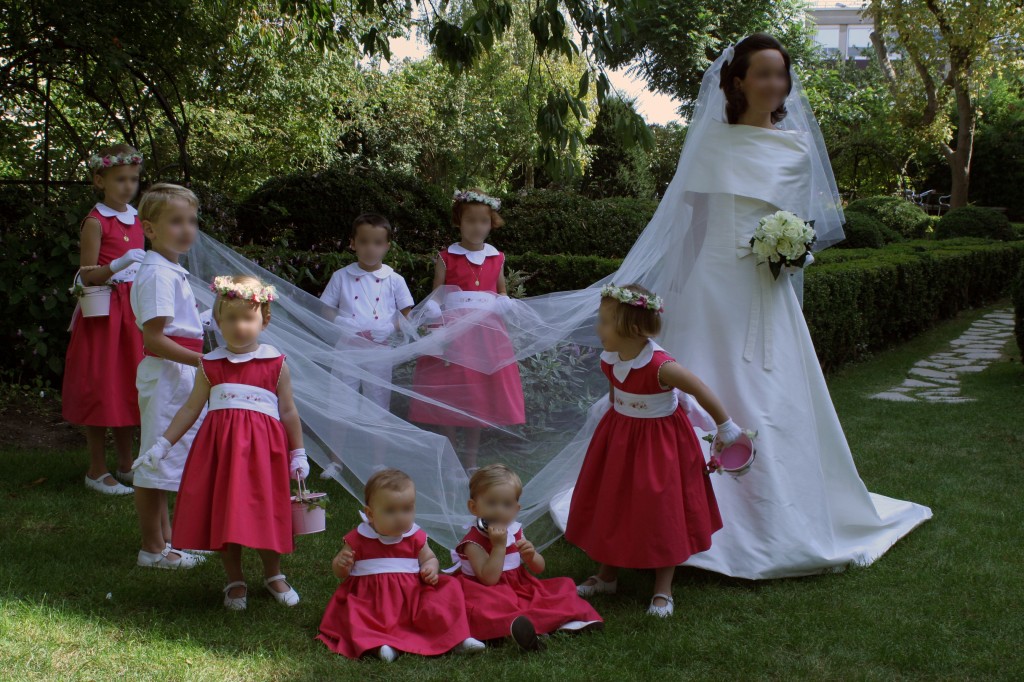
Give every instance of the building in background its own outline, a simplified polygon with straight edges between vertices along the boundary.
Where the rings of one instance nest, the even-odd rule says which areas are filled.
[[[873,27],[873,22],[870,16],[865,16],[866,3],[853,0],[845,3],[834,0],[810,0],[808,11],[808,20],[816,30],[815,41],[820,45],[827,56],[837,59],[852,59],[862,64],[866,65],[870,53],[873,49],[870,37]]]

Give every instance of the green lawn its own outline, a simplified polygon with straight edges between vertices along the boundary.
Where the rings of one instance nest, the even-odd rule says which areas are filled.
[[[322,610],[336,585],[328,567],[339,537],[354,523],[356,504],[336,487],[329,534],[300,538],[297,554],[284,563],[304,601],[288,611],[253,591],[248,612],[228,614],[220,605],[221,570],[217,561],[186,574],[135,568],[136,532],[131,499],[103,498],[83,489],[84,452],[4,451],[0,501],[0,679],[319,680],[480,680],[879,679],[1024,679],[1024,634],[1022,565],[1024,450],[1024,373],[1015,347],[1007,345],[1008,359],[977,375],[965,375],[963,393],[979,399],[971,404],[929,405],[870,401],[864,397],[899,383],[913,362],[941,349],[983,311],[977,311],[943,325],[905,345],[830,377],[833,395],[863,477],[873,491],[930,505],[936,515],[870,568],[811,578],[752,583],[694,570],[679,571],[675,587],[676,615],[666,623],[643,615],[652,575],[628,571],[620,581],[621,594],[595,601],[608,623],[605,633],[551,641],[546,653],[525,657],[507,646],[471,659],[403,657],[389,666],[373,660],[354,662],[329,653],[313,639]],[[593,567],[578,550],[560,542],[546,552],[549,575],[587,576]],[[259,576],[258,562],[250,555],[246,570]]]

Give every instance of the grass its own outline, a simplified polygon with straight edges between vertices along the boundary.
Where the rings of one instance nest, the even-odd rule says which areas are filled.
[[[968,404],[932,405],[877,402],[865,397],[900,382],[914,361],[941,349],[984,311],[974,311],[892,350],[830,377],[831,391],[864,479],[872,491],[930,505],[936,515],[869,568],[803,579],[748,582],[690,569],[677,572],[675,618],[657,623],[642,613],[651,588],[651,574],[627,571],[620,581],[621,594],[594,602],[608,621],[605,633],[573,638],[557,636],[544,654],[523,657],[507,646],[472,659],[403,657],[390,666],[371,660],[354,662],[332,654],[313,639],[323,608],[336,586],[328,567],[340,535],[355,523],[355,505],[336,487],[327,534],[299,538],[297,553],[284,563],[304,601],[288,611],[254,591],[247,613],[226,613],[219,605],[223,576],[216,561],[186,574],[134,568],[137,537],[131,500],[100,497],[85,490],[79,480],[86,463],[85,452],[6,451],[1,454],[4,474],[0,484],[0,679],[321,680],[583,680],[784,679],[789,680],[1024,679],[1021,559],[1020,537],[1024,536],[1022,429],[1024,374],[1015,347],[1006,347],[1016,357],[964,378],[963,392],[979,400]],[[549,575],[587,576],[593,567],[579,551],[561,541],[546,552]],[[247,556],[247,573],[260,575],[255,557]]]

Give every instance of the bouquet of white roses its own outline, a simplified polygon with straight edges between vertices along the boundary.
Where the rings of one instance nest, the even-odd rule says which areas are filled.
[[[805,221],[794,214],[786,211],[780,211],[761,218],[750,243],[759,264],[768,263],[773,276],[777,279],[783,266],[803,267],[808,257],[816,236],[813,226],[815,221]]]

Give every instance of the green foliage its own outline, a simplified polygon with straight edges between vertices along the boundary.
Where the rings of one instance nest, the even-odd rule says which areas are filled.
[[[1023,359],[1024,357],[1024,264],[1023,262],[1014,280],[1011,293],[1015,312],[1014,316],[1015,320],[1015,334],[1017,345]]]
[[[936,237],[940,239],[948,239],[958,237],[973,237],[988,238],[1006,241],[1015,239],[1015,234],[1005,214],[990,209],[974,206],[967,206],[952,210],[940,218],[935,227]]]
[[[837,248],[846,249],[859,249],[864,248],[877,249],[900,238],[898,234],[890,229],[873,215],[850,209],[845,212],[846,222],[844,226],[845,240],[837,244]]]
[[[1024,95],[1009,92],[1010,80],[996,80],[991,83],[989,97],[982,105],[984,114],[975,137],[971,179],[971,200],[980,205],[1005,207],[1011,220],[1024,220]],[[1016,83],[1013,88],[1024,89],[1024,84]],[[1002,95],[997,101],[993,91]]]
[[[491,240],[496,247],[510,253],[534,252],[548,254],[582,254],[621,259],[626,254],[649,221],[657,205],[655,200],[622,198],[589,199],[575,192],[558,190],[538,190],[508,197],[503,204],[502,214],[507,225],[491,234]]]
[[[899,197],[887,196],[876,196],[854,201],[847,206],[846,210],[869,215],[880,221],[883,225],[907,239],[919,239],[927,236],[932,224],[930,217],[919,207]]]
[[[623,144],[616,129],[626,124],[635,113],[634,102],[611,97],[601,107],[594,128],[586,141],[593,155],[582,180],[581,191],[588,196],[597,198],[606,197],[625,197],[648,198],[654,196],[654,179],[651,169],[651,155],[640,146]]]

